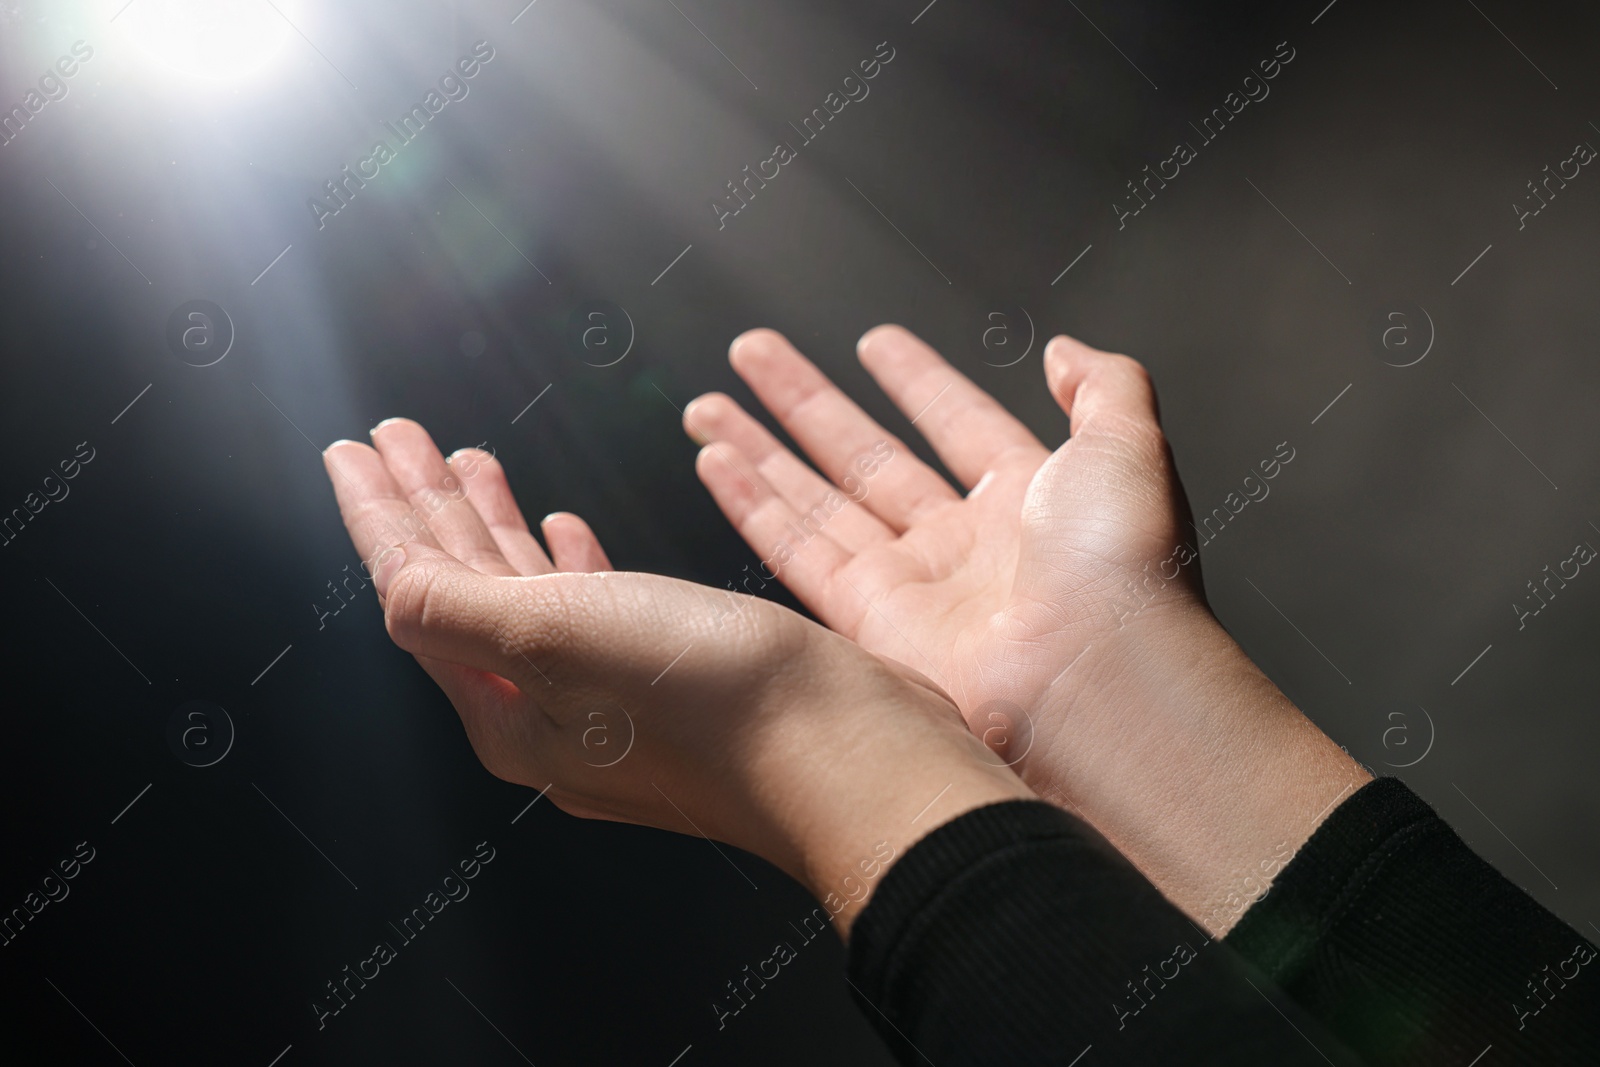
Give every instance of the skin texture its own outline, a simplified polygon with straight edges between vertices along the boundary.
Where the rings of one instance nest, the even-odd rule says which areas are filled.
[[[710,836],[760,855],[839,907],[834,916],[843,937],[868,896],[841,896],[884,842],[900,855],[925,833],[976,806],[1033,794],[970,733],[952,702],[925,678],[775,604],[654,575],[615,573],[589,526],[563,512],[545,518],[542,547],[517,509],[501,465],[485,452],[464,449],[447,463],[421,425],[391,418],[372,431],[373,447],[341,440],[323,454],[345,524],[374,581],[392,640],[412,654],[450,698],[484,767],[502,779],[542,790],[567,813]]]
[[[702,445],[697,472],[724,513],[774,574],[826,624],[872,651],[924,672],[950,693],[973,729],[1040,794],[1091,821],[1187,913],[1214,933],[1224,933],[1334,805],[1370,777],[1300,713],[1231,640],[1205,604],[1197,559],[1181,564],[1174,550],[1190,539],[1188,507],[1163,433],[1149,376],[1136,361],[1057,336],[1044,350],[1045,383],[1071,422],[1071,437],[1054,451],[924,343],[898,326],[882,326],[860,339],[858,358],[964,489],[964,495],[849,399],[781,335],[766,329],[741,335],[729,349],[733,368],[815,465],[808,466],[727,396],[708,393],[685,409],[685,430]]]

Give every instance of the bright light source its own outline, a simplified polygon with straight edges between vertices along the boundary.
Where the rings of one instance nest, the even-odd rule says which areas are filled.
[[[164,68],[212,81],[238,81],[257,73],[279,53],[293,32],[294,5],[288,0],[134,0],[119,19],[140,51]]]

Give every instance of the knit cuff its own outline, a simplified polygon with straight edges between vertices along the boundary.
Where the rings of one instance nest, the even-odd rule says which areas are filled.
[[[1038,800],[1007,800],[976,808],[938,827],[918,841],[892,865],[852,927],[850,941],[850,978],[857,986],[875,987],[885,979],[884,973],[895,946],[907,936],[909,928],[932,913],[931,904],[976,864],[990,859],[1010,847],[1051,839],[1093,836],[1084,823],[1052,805]]]
[[[1385,864],[1404,850],[1418,835],[1443,828],[1432,808],[1396,777],[1379,777],[1361,788],[1332,812],[1274,880],[1267,895],[1252,905],[1225,938],[1227,944],[1279,982],[1290,982],[1333,925]]]

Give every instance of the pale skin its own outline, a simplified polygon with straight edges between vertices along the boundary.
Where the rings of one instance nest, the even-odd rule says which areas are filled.
[[[1092,823],[1195,921],[1221,936],[1334,806],[1371,777],[1322,733],[1261,673],[1209,612],[1194,561],[1174,551],[1189,540],[1186,506],[1146,372],[1135,361],[1058,336],[1044,350],[1045,383],[1071,422],[1071,437],[1054,451],[929,347],[899,326],[871,330],[858,344],[859,360],[961,483],[964,495],[861,410],[779,334],[764,329],[741,335],[729,349],[733,368],[816,466],[804,463],[729,397],[708,393],[685,409],[685,429],[703,447],[697,466],[702,481],[750,546],[818,618],[862,647],[923,672],[943,686],[969,721],[1034,790]],[[894,456],[865,478],[861,458],[887,440]],[[802,545],[794,532],[808,513],[814,515]]]
[[[984,803],[1042,795],[1090,821],[1209,933],[1224,934],[1325,816],[1369,776],[1306,719],[1247,658],[1206,608],[1195,562],[1171,565],[1187,512],[1142,367],[1061,337],[1046,347],[1045,380],[1072,421],[1073,437],[1053,452],[919,340],[895,326],[863,337],[860,358],[968,491],[962,495],[856,407],[777,334],[759,330],[734,342],[732,364],[823,471],[860,500],[833,498],[820,532],[782,555],[774,549],[833,487],[724,396],[704,396],[686,411],[686,428],[704,443],[698,470],[725,513],[806,605],[850,642],[768,602],[647,575],[615,574],[591,529],[574,515],[552,514],[540,525],[549,554],[528,529],[496,460],[473,449],[444,460],[420,425],[391,419],[373,431],[374,447],[339,441],[324,456],[351,536],[374,571],[391,636],[416,656],[456,705],[479,758],[498,776],[549,792],[566,811],[712,835],[764,856],[824,898],[885,840],[899,853],[932,828]],[[585,739],[612,708],[623,710],[637,742],[624,761],[605,768]],[[893,452],[865,475],[859,457],[888,440]],[[864,897],[835,917],[846,935]]]
[[[773,603],[649,574],[615,573],[589,526],[569,513],[546,517],[541,545],[522,518],[498,461],[478,450],[463,450],[446,461],[422,426],[393,418],[372,431],[373,446],[338,441],[323,454],[346,526],[373,577],[392,639],[415,656],[455,705],[479,760],[498,777],[541,790],[568,813],[707,835],[765,857],[828,902],[843,936],[868,898],[857,892],[863,860],[902,854],[926,832],[978,806],[1034,796],[967,728],[953,702],[927,679]]]

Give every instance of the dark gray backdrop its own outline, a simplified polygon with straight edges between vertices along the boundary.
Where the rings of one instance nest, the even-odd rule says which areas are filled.
[[[1296,461],[1204,551],[1207,586],[1221,619],[1308,715],[1373,769],[1400,774],[1503,871],[1587,934],[1600,915],[1594,703],[1597,579],[1584,566],[1536,616],[1528,585],[1600,538],[1593,426],[1597,178],[1573,151],[1600,138],[1593,55],[1600,13],[1576,2],[984,4],[957,1],[761,6],[715,0],[276,3],[292,29],[268,68],[240,82],[200,82],[149,60],[140,3],[0,4],[0,104],[9,109],[80,39],[94,52],[0,153],[0,336],[4,342],[0,513],[27,512],[0,552],[8,661],[3,909],[15,908],[85,841],[95,857],[0,950],[7,1034],[48,1047],[48,1062],[411,1063],[884,1063],[885,1055],[847,997],[837,943],[819,940],[720,1032],[710,1003],[812,907],[802,890],[748,855],[731,866],[700,839],[571,819],[478,767],[444,698],[385,637],[370,588],[339,609],[328,588],[355,569],[317,450],[397,413],[420,419],[447,449],[489,441],[531,515],[571,509],[590,518],[618,564],[722,584],[753,560],[697,484],[675,406],[712,387],[749,400],[723,359],[730,338],[756,324],[783,329],[897,433],[910,432],[852,360],[854,338],[884,320],[915,329],[1053,442],[1065,432],[1038,367],[1043,340],[1062,330],[1148,363],[1195,511],[1209,511],[1284,440]],[[320,230],[307,203],[481,39],[496,52],[459,99]],[[485,840],[496,858],[379,978],[320,1032],[308,1003]],[[710,203],[885,41],[895,52],[872,86],[722,229]],[[212,367],[167,339],[174,312],[199,299],[221,308],[233,347]],[[1193,129],[1283,41],[1294,57],[1211,143]],[[1120,227],[1127,186],[1182,140],[1197,157]],[[571,320],[605,300],[608,349],[579,344]],[[1546,167],[1578,173],[1526,219]],[[44,479],[91,449],[70,483]]]

